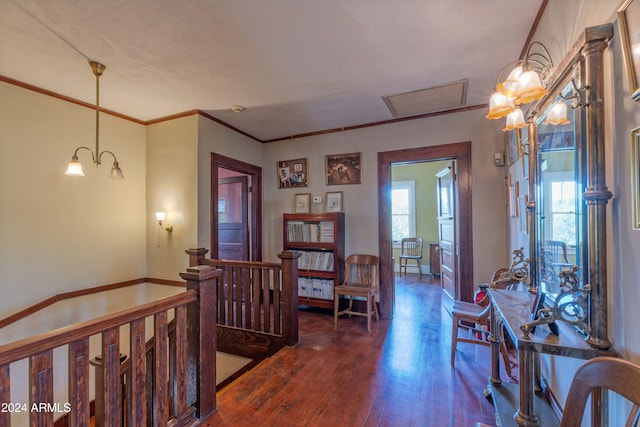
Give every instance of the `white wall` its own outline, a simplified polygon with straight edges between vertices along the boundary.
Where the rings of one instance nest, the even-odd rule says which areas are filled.
[[[343,191],[346,228],[345,253],[378,253],[378,212],[377,153],[401,149],[440,145],[466,141],[472,141],[473,226],[474,266],[475,282],[486,280],[497,267],[504,266],[507,261],[504,198],[504,168],[493,166],[493,154],[504,149],[504,137],[499,124],[484,118],[487,111],[480,109],[465,112],[354,130],[271,143],[265,146],[264,195],[265,259],[275,261],[277,253],[282,249],[282,213],[292,212],[294,193],[308,193],[324,196],[326,191]],[[362,184],[333,186],[327,186],[324,173],[325,155],[352,152],[362,152]],[[309,158],[309,187],[293,189],[277,189],[276,166],[277,161],[298,158]],[[313,212],[323,210],[317,206],[313,206]]]
[[[0,82],[0,295],[0,318],[57,293],[146,276],[145,179],[145,130],[143,126],[104,114],[100,121],[100,149],[113,151],[116,155],[126,179],[121,181],[108,181],[112,159],[108,154],[103,157],[103,165],[97,169],[92,165],[90,153],[82,149],[79,155],[86,177],[65,177],[66,167],[76,147],[82,145],[95,148],[95,110],[66,102],[12,85]]]

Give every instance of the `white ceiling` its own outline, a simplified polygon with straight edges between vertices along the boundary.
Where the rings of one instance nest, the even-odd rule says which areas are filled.
[[[100,106],[145,121],[197,109],[263,141],[294,135],[378,122],[394,119],[382,97],[468,79],[466,106],[487,104],[499,68],[519,56],[543,0],[107,0],[0,0],[0,75],[93,104],[95,100],[95,80],[85,56],[107,65],[100,83]],[[242,114],[230,111],[234,103],[247,108]]]

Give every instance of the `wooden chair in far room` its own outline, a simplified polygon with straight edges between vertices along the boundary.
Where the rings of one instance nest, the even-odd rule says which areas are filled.
[[[404,263],[405,277],[406,273],[407,264],[409,260],[416,260],[420,279],[422,276],[422,272],[420,264],[423,254],[423,239],[418,237],[412,237],[410,238],[403,238],[401,241],[401,251],[399,256],[400,264],[400,276],[402,276],[402,269]]]
[[[610,389],[635,405],[631,410],[625,426],[637,426],[639,416],[638,409],[640,402],[640,366],[631,362],[619,358],[607,357],[597,357],[588,361],[577,370],[571,384],[567,397],[560,426],[565,427],[581,427],[586,404],[591,395],[592,410],[600,406],[599,399],[592,395],[596,391],[601,394]],[[592,425],[600,425],[598,420],[592,420]]]
[[[551,240],[544,240],[544,252],[551,254],[551,262],[558,264],[567,264],[569,263],[567,255],[567,248],[565,243],[561,241]]]
[[[452,327],[451,366],[455,368],[455,355],[458,342],[463,342],[488,346],[490,343],[488,337],[490,333],[489,329],[490,317],[490,302],[487,294],[477,303],[471,303],[457,300],[453,302],[452,309],[452,314],[453,318]],[[500,268],[494,272],[490,284],[492,288],[513,290],[517,289],[520,281],[510,276],[508,268]],[[497,331],[501,337],[501,345],[500,350],[504,360],[505,370],[508,376],[511,377],[511,365],[509,360],[507,348],[503,336],[502,331]],[[460,330],[467,332],[467,336],[459,336]]]
[[[334,288],[334,324],[337,328],[338,320],[338,316],[345,314],[367,317],[367,330],[371,333],[371,319],[374,312],[377,320],[379,320],[379,314],[376,302],[376,298],[379,294],[380,285],[379,280],[379,257],[373,255],[353,254],[348,257],[345,263],[345,276],[344,283]],[[366,312],[361,312],[353,309],[353,301],[354,297],[361,297],[366,299]],[[348,307],[339,312],[339,304],[341,295],[349,298]]]

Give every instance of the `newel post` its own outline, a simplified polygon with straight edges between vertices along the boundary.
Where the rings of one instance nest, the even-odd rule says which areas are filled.
[[[189,266],[196,266],[201,264],[200,260],[204,260],[205,256],[208,252],[208,249],[204,248],[191,248],[184,251],[189,255]]]
[[[204,420],[216,410],[216,352],[217,348],[216,333],[216,298],[217,282],[222,272],[210,266],[196,265],[179,274],[187,283],[187,289],[195,289],[198,293],[198,299],[187,306],[187,338],[188,342],[187,361],[187,392],[189,404],[196,403],[197,415],[200,420]]]
[[[282,312],[285,320],[283,323],[283,338],[287,346],[295,346],[298,342],[298,259],[301,254],[297,252],[287,251],[283,251],[277,255],[282,261],[282,283],[283,307]]]

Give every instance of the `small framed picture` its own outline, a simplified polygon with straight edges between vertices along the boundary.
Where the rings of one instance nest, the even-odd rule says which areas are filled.
[[[635,230],[640,230],[640,127],[631,130],[631,189],[632,211],[632,228]]]
[[[621,43],[629,86],[629,90],[631,98],[636,101],[640,100],[640,52],[634,48],[640,41],[640,0],[625,0],[617,12]]]
[[[325,158],[326,166],[326,185],[361,184],[361,153],[348,153],[346,154],[327,155]]]
[[[325,212],[343,212],[343,192],[339,192],[327,192],[325,197],[326,203]]]
[[[527,211],[528,197],[525,193],[525,195],[520,195],[519,198],[520,223],[521,232],[528,234],[528,218]]]
[[[307,158],[302,159],[286,160],[277,162],[277,170],[278,188],[280,189],[285,188],[308,187],[308,177]]]
[[[294,194],[294,213],[310,213],[310,200],[311,196],[310,193],[306,193],[302,194]]]

